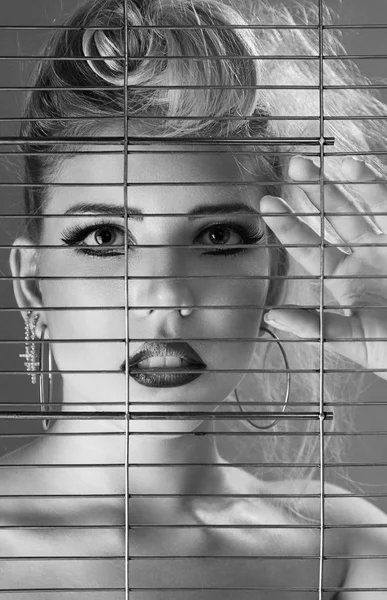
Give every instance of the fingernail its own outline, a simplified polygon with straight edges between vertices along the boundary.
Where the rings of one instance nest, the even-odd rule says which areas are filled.
[[[291,207],[286,200],[279,196],[275,196],[267,195],[263,197],[260,202],[261,202],[265,199],[271,200],[272,198],[276,198],[280,200],[285,206],[288,210],[288,211],[292,212],[292,208]]]
[[[282,331],[293,333],[292,329],[291,329],[284,324],[282,324],[272,320],[265,320],[266,324],[271,326]]]
[[[305,161],[306,157],[303,155],[294,155],[291,160],[298,158],[304,159]]]
[[[283,328],[289,331],[287,324],[283,321],[282,320],[280,315],[275,315],[277,314],[269,312],[264,315],[264,321],[268,324],[274,326],[274,327]]]
[[[294,155],[291,160],[298,158],[302,159],[309,162],[314,162],[313,159],[307,156],[303,155]]]
[[[282,197],[278,197],[281,202],[285,205],[288,210],[289,208],[289,211],[292,211],[292,209],[288,202],[284,199]]]

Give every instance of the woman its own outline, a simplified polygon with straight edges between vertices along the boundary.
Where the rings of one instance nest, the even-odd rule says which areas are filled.
[[[377,158],[326,157],[323,165],[303,155],[312,149],[290,140],[319,139],[319,120],[276,119],[285,105],[289,116],[319,115],[319,90],[270,89],[271,85],[318,85],[318,64],[301,57],[318,52],[318,33],[313,30],[248,30],[245,24],[296,23],[290,11],[256,2],[236,8],[215,0],[127,1],[126,14],[130,28],[127,49],[123,33],[124,8],[121,0],[95,0],[84,4],[48,44],[44,55],[62,58],[41,61],[36,71],[21,133],[26,141],[27,227],[10,254],[16,299],[26,322],[26,365],[33,381],[44,371],[36,342],[47,340],[63,384],[63,412],[123,411],[126,396],[130,399],[129,442],[125,447],[126,420],[57,418],[49,433],[3,459],[3,493],[41,494],[41,498],[15,501],[3,518],[4,526],[23,525],[28,528],[1,530],[3,557],[25,557],[25,561],[2,561],[1,582],[4,596],[42,598],[55,592],[55,597],[123,598],[125,585],[125,477],[122,460],[128,451],[130,504],[129,509],[129,584],[132,598],[274,598],[374,599],[387,584],[383,559],[358,559],[359,555],[387,554],[385,529],[355,526],[387,523],[384,513],[363,499],[341,497],[347,490],[325,483],[325,494],[337,494],[325,501],[324,562],[320,562],[320,480],[284,471],[284,478],[271,482],[228,464],[217,449],[211,413],[236,391],[262,349],[263,336],[277,329],[301,340],[320,337],[320,314],[312,308],[279,308],[298,290],[300,305],[318,305],[321,261],[320,211],[354,214],[325,218],[324,235],[332,245],[325,248],[324,275],[326,296],[337,308],[323,316],[325,348],[332,353],[386,378],[386,344],[367,339],[387,336],[386,309],[361,306],[385,306],[387,293],[385,279],[355,279],[355,275],[382,274],[386,255],[387,218],[379,214],[370,219],[360,212],[383,212],[387,195],[384,182],[362,183],[384,177],[385,167]],[[374,123],[331,121],[323,134],[336,142],[333,150],[350,153],[374,149],[381,137]],[[319,397],[319,382],[307,369],[319,359],[319,344],[294,344],[295,354],[304,370],[291,392],[310,408]],[[366,92],[337,91],[327,95],[326,114],[344,114],[354,105],[371,114],[383,114],[384,106]],[[255,390],[249,400],[272,401],[277,413],[287,409],[289,381],[279,379],[263,397]],[[364,81],[357,72],[333,60],[326,69],[326,81]],[[305,436],[292,461],[309,462],[319,448],[319,437]],[[259,437],[268,452],[288,451],[286,439],[270,434]],[[292,420],[253,419],[253,427],[290,431]],[[304,288],[284,284],[285,278],[298,271],[318,278]],[[317,418],[306,420],[306,432],[331,427],[317,407]],[[321,207],[320,166],[326,179],[354,181],[354,185],[327,184]],[[333,53],[344,51],[332,33],[325,36]],[[287,61],[253,59],[266,54],[290,54]],[[273,148],[269,138],[288,138],[289,142]],[[131,138],[127,156],[120,141],[125,134]],[[253,138],[268,138],[267,144],[245,144]],[[128,51],[129,71],[125,75],[122,56]],[[58,388],[53,385],[51,402],[58,402]],[[128,104],[128,125],[124,126],[124,103]],[[134,138],[159,138],[150,144]],[[179,137],[199,139],[182,144]],[[294,211],[310,214],[299,219]]]

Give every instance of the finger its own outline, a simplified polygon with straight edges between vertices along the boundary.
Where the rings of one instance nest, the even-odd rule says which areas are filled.
[[[325,312],[323,319],[323,331],[324,347],[329,351],[338,353],[347,359],[363,365],[366,358],[363,353],[360,343],[333,341],[339,338],[356,338],[361,337],[358,322],[356,317],[346,317],[336,313],[331,313]],[[320,315],[316,310],[298,309],[274,309],[265,314],[264,320],[270,325],[280,330],[290,332],[301,338],[314,338],[321,339]]]
[[[284,246],[288,244],[304,244],[310,247],[292,247],[286,248],[290,255],[310,273],[314,275],[320,275],[321,267],[321,239],[313,230],[295,216],[291,209],[283,199],[272,196],[265,196],[260,203],[260,209],[262,216],[266,223]],[[324,247],[324,271],[326,275],[331,275],[345,256],[337,247]],[[278,213],[278,216],[265,216],[265,213]]]
[[[376,223],[383,233],[387,233],[387,185],[381,182],[373,184],[368,183],[359,183],[359,191],[372,212],[384,212],[385,214],[380,216],[375,214],[374,218]],[[362,161],[347,157],[343,163],[342,170],[346,179],[360,181],[373,180],[377,181],[378,179],[373,169]]]
[[[371,226],[360,212],[358,216],[339,216],[341,215],[327,217],[327,219],[334,229],[343,240],[347,242],[354,242],[360,237],[367,233],[374,233]],[[340,190],[336,185],[324,183],[324,211],[338,213],[351,213],[356,212],[356,208],[344,194]],[[302,157],[296,157],[290,162],[289,174],[292,179],[296,181],[301,180],[318,180],[320,172],[320,168],[311,161]],[[299,187],[303,190],[315,207],[321,210],[321,187],[319,182],[312,184],[300,184]]]

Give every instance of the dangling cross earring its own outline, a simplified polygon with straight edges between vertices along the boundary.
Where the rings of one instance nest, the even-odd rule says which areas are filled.
[[[26,360],[24,364],[28,372],[32,373],[31,374],[31,383],[36,385],[37,377],[36,372],[39,368],[39,363],[36,359],[35,343],[34,342],[36,334],[36,325],[39,318],[39,314],[34,316],[31,324],[31,319],[32,311],[28,311],[28,312],[25,318],[25,353],[18,356],[21,358],[25,358]]]

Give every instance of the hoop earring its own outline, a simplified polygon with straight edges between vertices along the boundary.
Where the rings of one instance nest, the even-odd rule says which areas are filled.
[[[44,377],[45,363],[44,358],[43,343],[45,335],[46,326],[43,325],[40,339],[39,362],[39,398],[42,414],[50,411],[49,407],[52,401],[52,355],[51,348],[49,345],[48,360],[48,383],[47,404],[45,401],[45,390]],[[50,420],[46,419],[42,419],[42,424],[43,428],[46,432],[50,426]]]
[[[281,351],[286,367],[287,371],[287,387],[286,389],[284,405],[282,409],[282,413],[285,412],[288,401],[290,395],[291,379],[289,364],[287,358],[286,353],[281,342],[276,334],[266,327],[262,326],[261,329],[265,331],[271,335],[275,339],[276,339]],[[262,430],[269,429],[276,425],[279,421],[279,418],[267,426],[259,426],[250,420],[246,419],[250,425],[258,429]],[[238,406],[243,414],[245,412],[241,405],[237,394],[237,390],[235,388],[234,392]]]

